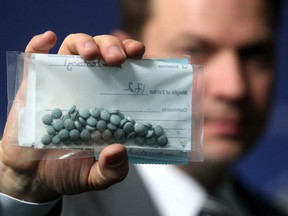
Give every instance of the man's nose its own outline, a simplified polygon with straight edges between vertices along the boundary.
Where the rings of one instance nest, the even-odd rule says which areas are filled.
[[[247,91],[247,84],[245,79],[245,75],[239,57],[235,51],[228,49],[220,51],[207,63],[205,68],[206,94],[209,94],[211,96],[228,100],[232,100],[237,101],[244,97]]]

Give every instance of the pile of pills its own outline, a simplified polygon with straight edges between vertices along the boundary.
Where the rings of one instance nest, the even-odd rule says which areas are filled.
[[[98,107],[93,107],[89,109],[83,108],[77,110],[74,104],[65,115],[62,110],[58,108],[53,109],[51,113],[47,113],[42,116],[42,121],[46,128],[47,133],[41,137],[41,142],[45,145],[53,144],[56,145],[63,144],[67,145],[71,144],[80,145],[102,144],[121,143],[125,144],[128,139],[133,139],[135,144],[139,145],[160,146],[166,146],[168,142],[168,139],[164,132],[163,126],[159,125],[153,126],[150,122],[144,123],[137,122],[130,117],[126,117],[116,109],[109,110]]]

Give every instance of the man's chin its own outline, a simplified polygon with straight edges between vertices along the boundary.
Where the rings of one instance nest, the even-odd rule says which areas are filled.
[[[217,141],[204,143],[204,162],[209,163],[223,165],[230,165],[236,162],[243,154],[244,150],[244,146],[241,142],[233,140],[227,140],[223,141],[217,140]]]

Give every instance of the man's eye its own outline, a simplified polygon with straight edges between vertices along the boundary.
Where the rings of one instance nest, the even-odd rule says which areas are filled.
[[[185,48],[185,53],[190,55],[193,56],[199,56],[204,54],[202,53],[204,53],[202,49],[196,48],[187,48],[186,50]]]
[[[241,50],[240,53],[240,57],[242,61],[244,64],[248,64],[256,66],[260,68],[264,68],[269,67],[272,65],[273,61],[273,49],[269,46],[257,45],[246,49]]]
[[[196,64],[203,63],[208,57],[209,52],[207,52],[207,50],[200,48],[187,48],[185,49],[184,50],[184,54],[189,56],[191,60],[192,63],[198,63]]]
[[[262,60],[269,60],[269,58],[272,58],[273,49],[271,46],[267,45],[260,44],[258,45],[259,44],[252,46],[248,48],[240,50],[240,55],[241,59],[245,61],[246,60],[257,60],[255,59]]]

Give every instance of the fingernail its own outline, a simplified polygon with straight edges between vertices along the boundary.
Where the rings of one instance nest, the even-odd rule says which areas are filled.
[[[91,41],[87,41],[84,45],[85,49],[95,49],[96,45],[95,43]]]
[[[126,154],[122,153],[121,154],[117,154],[107,158],[108,165],[110,168],[119,167],[123,164],[126,160],[127,159]]]
[[[111,46],[108,50],[108,54],[111,55],[123,57],[126,57],[125,53],[122,48],[121,48],[117,46]]]

